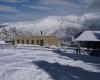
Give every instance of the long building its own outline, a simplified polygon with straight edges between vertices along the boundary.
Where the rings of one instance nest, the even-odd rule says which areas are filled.
[[[29,36],[23,35],[19,35],[21,36],[15,36],[14,40],[14,44],[28,44],[33,45],[46,46],[46,45],[49,46],[53,46],[60,47],[60,43],[57,37],[55,36],[42,36],[44,35],[38,36],[32,36],[34,35]]]

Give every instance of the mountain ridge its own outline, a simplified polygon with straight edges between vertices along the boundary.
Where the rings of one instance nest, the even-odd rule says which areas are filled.
[[[69,36],[69,35],[72,36],[74,33],[79,32],[83,30],[89,30],[87,29],[92,27],[90,26],[94,24],[93,23],[97,20],[100,19],[100,16],[96,13],[87,13],[89,14],[85,14],[81,16],[72,15],[68,16],[50,16],[43,18],[33,21],[18,22],[6,23],[0,24],[4,26],[4,24],[6,29],[13,28],[15,27],[16,28],[25,32],[30,32],[35,35],[41,34],[40,33],[40,31],[43,31],[43,34],[50,35],[50,34],[54,34],[60,38],[65,38]],[[2,26],[1,29],[3,28]],[[72,33],[73,30],[73,34]]]

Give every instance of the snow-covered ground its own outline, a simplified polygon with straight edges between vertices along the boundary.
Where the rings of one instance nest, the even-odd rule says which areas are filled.
[[[90,56],[83,54],[79,55],[73,54],[76,52],[72,50],[67,50],[67,52],[65,53],[58,52],[58,53],[54,51],[50,50],[46,50],[26,49],[0,49],[0,80],[100,80],[100,60],[99,56],[98,58]]]

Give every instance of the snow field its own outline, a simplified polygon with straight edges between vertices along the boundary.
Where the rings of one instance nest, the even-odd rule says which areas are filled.
[[[52,51],[44,50],[38,50],[18,49],[0,49],[0,80],[84,80],[84,79],[86,80],[91,77],[91,80],[99,80],[100,78],[100,58],[96,58],[86,55],[77,55],[71,52],[71,50],[67,50],[71,53],[66,53],[67,55],[65,56],[61,55]],[[84,59],[85,57],[83,56],[87,56],[85,60]],[[94,74],[94,78],[93,76]],[[78,58],[79,57],[81,58]],[[99,61],[96,61],[97,60]]]

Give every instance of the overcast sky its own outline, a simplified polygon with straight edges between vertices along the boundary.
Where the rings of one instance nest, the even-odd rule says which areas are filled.
[[[81,15],[88,12],[98,12],[100,8],[99,9],[100,5],[100,0],[0,0],[0,23],[4,22],[19,21],[23,21],[36,20],[36,19],[48,16],[60,16],[75,15]]]

